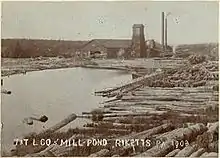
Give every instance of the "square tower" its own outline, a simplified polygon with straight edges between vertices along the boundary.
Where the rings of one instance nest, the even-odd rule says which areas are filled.
[[[133,27],[132,43],[132,50],[136,53],[135,56],[136,57],[142,57],[142,58],[147,56],[146,53],[145,42],[144,29],[144,25],[142,24],[134,24]]]

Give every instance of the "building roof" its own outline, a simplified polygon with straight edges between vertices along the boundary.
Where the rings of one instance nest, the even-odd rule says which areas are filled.
[[[83,49],[89,49],[93,47],[93,48],[96,47],[114,48],[129,48],[131,45],[132,41],[127,39],[94,39],[88,42],[80,48]]]
[[[107,41],[104,43],[104,46],[107,48],[129,48],[131,46],[132,42],[131,40],[125,40],[115,39],[111,39]]]

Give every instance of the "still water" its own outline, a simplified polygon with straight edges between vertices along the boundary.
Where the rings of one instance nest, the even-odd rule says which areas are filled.
[[[131,80],[131,75],[117,71],[109,70],[102,70],[79,68],[72,68],[70,69],[47,70],[43,71],[29,72],[25,75],[15,75],[8,77],[4,77],[4,84],[2,88],[12,91],[11,95],[2,94],[1,99],[1,114],[2,130],[1,137],[2,149],[6,151],[13,146],[13,140],[31,132],[38,132],[45,128],[50,127],[63,119],[71,113],[81,114],[85,111],[89,111],[100,106],[100,103],[104,101],[103,97],[94,96],[94,92],[97,90],[101,90],[105,88],[113,87],[124,82]],[[32,116],[40,116],[45,114],[49,119],[46,123],[42,123],[35,121],[33,125],[28,125],[23,122],[24,118]],[[82,119],[77,119],[66,127],[77,127],[82,125]]]

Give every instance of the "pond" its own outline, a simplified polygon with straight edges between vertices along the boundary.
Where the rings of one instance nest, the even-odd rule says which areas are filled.
[[[62,120],[69,115],[73,113],[80,115],[84,112],[89,111],[100,106],[100,103],[104,101],[104,98],[93,95],[96,90],[101,90],[105,88],[116,86],[128,81],[132,78],[130,74],[119,71],[109,70],[103,70],[80,68],[71,68],[67,69],[63,69],[29,72],[25,75],[15,75],[8,77],[4,77],[4,84],[1,89],[11,90],[12,95],[2,94],[1,99],[2,141],[2,151],[8,151],[8,149],[13,147],[13,140],[31,132],[38,132],[52,126]],[[33,125],[28,125],[22,122],[26,117],[42,116],[40,115],[45,115],[49,118],[46,123],[42,123],[35,121]],[[64,128],[83,126],[81,124],[90,120],[83,120],[77,119]]]

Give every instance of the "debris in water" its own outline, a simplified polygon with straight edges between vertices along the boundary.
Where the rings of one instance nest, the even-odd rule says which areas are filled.
[[[39,121],[44,122],[46,122],[48,119],[48,117],[44,115],[40,117]]]
[[[2,93],[7,94],[11,94],[11,91],[8,91],[3,89],[1,92]]]
[[[23,123],[26,123],[28,125],[33,125],[33,119],[29,118],[25,118],[23,121]]]

